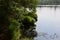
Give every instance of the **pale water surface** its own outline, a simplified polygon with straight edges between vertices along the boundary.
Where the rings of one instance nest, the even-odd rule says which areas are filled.
[[[34,37],[34,40],[60,40],[60,7],[55,7],[57,8],[51,7],[40,7],[42,8],[38,7],[37,8],[38,21],[36,23],[37,26],[36,29],[38,33],[38,35],[35,39]]]

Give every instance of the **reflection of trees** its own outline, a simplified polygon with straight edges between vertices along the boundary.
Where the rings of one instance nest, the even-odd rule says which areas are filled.
[[[50,35],[50,38],[54,40],[54,39],[58,38],[58,36],[55,32],[53,35]]]
[[[34,27],[33,29],[27,30],[26,31],[25,30],[23,31],[23,36],[27,37],[27,38],[36,37],[37,36],[37,33]],[[25,31],[25,32],[24,32]]]
[[[54,40],[58,38],[59,37],[56,33],[52,34],[51,35],[43,32],[38,33],[38,36],[41,37],[41,36],[47,39],[51,39]]]
[[[59,5],[60,4],[60,0],[46,0],[44,1],[40,0],[40,3],[38,3],[43,5],[43,4],[47,5],[45,4],[50,5]]]

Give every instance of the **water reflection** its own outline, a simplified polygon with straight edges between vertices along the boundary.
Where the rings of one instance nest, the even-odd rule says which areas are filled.
[[[54,33],[55,34],[50,34],[42,32],[41,31],[39,35],[38,33],[38,37],[34,39],[36,40],[43,40],[43,38],[46,38],[44,40],[46,39],[47,40],[57,40],[59,38],[58,34]],[[41,38],[42,36],[42,39]],[[40,39],[38,39],[38,38],[39,38]]]
[[[38,36],[33,40],[60,40],[60,31],[59,33],[60,27],[60,7],[55,7],[57,8],[51,7],[52,8],[48,7],[40,7],[42,8],[38,7],[37,6],[37,10],[38,20],[36,24],[37,25],[36,29],[38,33]],[[40,31],[44,32],[44,34],[40,32]],[[41,37],[41,35],[42,35],[42,36]],[[58,37],[58,35],[59,35],[59,36]]]

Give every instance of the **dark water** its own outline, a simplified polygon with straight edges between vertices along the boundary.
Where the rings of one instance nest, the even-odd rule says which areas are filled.
[[[51,7],[40,7],[42,8],[38,7],[37,8],[38,21],[36,23],[37,26],[36,29],[38,33],[38,35],[35,39],[34,37],[34,40],[60,40],[60,7],[55,7],[57,8]]]

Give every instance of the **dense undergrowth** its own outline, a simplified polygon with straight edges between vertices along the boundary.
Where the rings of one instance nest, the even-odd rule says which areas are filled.
[[[36,6],[38,2],[38,0],[0,0],[0,40],[30,40],[28,39],[32,40],[34,36],[35,37],[37,35],[36,31],[32,31],[34,30],[36,26],[35,23],[37,20],[36,10]]]

